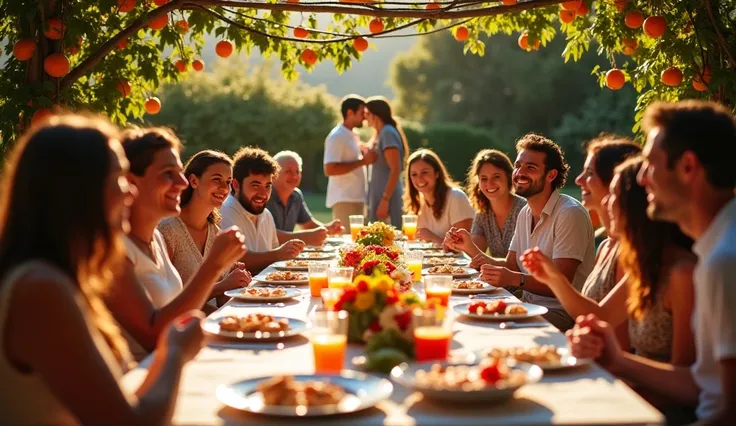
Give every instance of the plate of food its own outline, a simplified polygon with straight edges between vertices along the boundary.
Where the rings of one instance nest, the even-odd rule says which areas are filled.
[[[480,361],[466,362],[428,362],[408,364],[402,364],[394,368],[391,373],[391,379],[410,389],[421,392],[427,398],[439,401],[457,403],[498,402],[512,397],[515,391],[524,385],[539,381],[543,375],[542,369],[537,366],[501,358],[494,359],[487,358]]]
[[[246,380],[231,384],[218,386],[216,396],[223,404],[236,409],[264,415],[291,417],[309,417],[345,414],[360,411],[374,406],[379,402],[390,397],[394,388],[390,381],[376,376],[344,369],[340,374],[330,375],[289,375],[272,377],[268,376]]]
[[[442,247],[434,243],[430,242],[406,242],[406,248],[410,250],[415,250],[436,251],[443,251]]]
[[[478,300],[468,303],[457,304],[453,308],[456,313],[477,319],[496,321],[517,320],[530,318],[548,313],[548,308],[541,306],[527,303],[517,302],[510,303],[503,300],[493,300],[487,301]]]
[[[308,277],[307,273],[287,271],[280,271],[276,272],[272,272],[267,274],[260,274],[253,278],[253,280],[270,284],[293,284],[308,284]]]
[[[222,337],[249,340],[269,341],[274,340],[279,340],[297,335],[307,330],[308,324],[302,320],[259,313],[254,313],[241,316],[235,315],[231,315],[212,317],[208,317],[202,321],[202,327],[205,332]]]
[[[296,259],[299,260],[327,260],[332,259],[336,256],[334,252],[321,252],[314,251],[310,252],[303,252],[298,255]]]
[[[436,258],[434,257],[443,258],[455,258],[457,257],[457,253],[450,252],[446,252],[441,250],[420,250],[423,252],[423,256],[426,258]]]
[[[472,268],[460,266],[443,265],[434,266],[432,267],[422,269],[422,275],[451,275],[455,278],[466,278],[470,277],[474,274],[478,274],[478,271]]]
[[[452,293],[464,295],[477,294],[488,293],[496,290],[496,287],[487,283],[477,280],[454,280],[452,286]]]
[[[569,354],[568,348],[559,348],[552,345],[542,345],[544,346],[530,347],[496,348],[481,351],[481,357],[500,358],[514,359],[518,362],[533,364],[538,366],[545,371],[552,371],[579,367],[591,363],[591,359],[579,359]]]
[[[442,265],[459,266],[469,266],[469,260],[463,258],[451,257],[440,257],[436,256],[434,257],[426,257],[423,261],[423,265],[429,267]]]
[[[309,265],[316,263],[325,263],[324,261],[297,259],[290,260],[275,262],[273,265],[274,268],[281,271],[308,271]]]
[[[335,246],[336,245],[342,245],[346,243],[346,241],[343,237],[337,236],[334,236],[326,238],[325,243],[326,244]]]
[[[322,245],[318,246],[305,246],[303,250],[303,252],[333,252],[337,249],[334,246]]]
[[[248,287],[237,289],[229,290],[223,293],[227,296],[241,300],[257,302],[270,301],[276,301],[285,300],[296,297],[301,296],[301,291],[293,288],[284,288],[280,286],[275,288],[265,287]]]

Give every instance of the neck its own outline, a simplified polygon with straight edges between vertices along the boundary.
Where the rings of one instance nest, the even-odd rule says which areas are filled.
[[[436,202],[433,190],[432,192],[422,193],[425,203],[431,206]]]
[[[529,206],[535,220],[539,219],[544,208],[550,197],[551,197],[552,191],[551,189],[545,189],[544,191],[531,197],[527,198],[527,202]]]
[[[276,193],[281,200],[284,205],[286,205],[286,203],[291,195],[293,191],[294,190],[287,187],[284,187],[274,186],[274,189]]]
[[[349,124],[345,121],[343,121],[342,124],[346,127],[351,130],[353,130],[354,126],[353,126]]]
[[[189,203],[183,207],[180,216],[181,220],[187,225],[192,228],[200,230],[205,229],[207,226],[208,215],[215,209],[199,201],[193,196]]]
[[[702,191],[701,196],[693,197],[690,211],[679,223],[683,232],[688,235],[696,241],[706,232],[717,215],[734,197],[734,192],[729,190],[709,190],[707,189]]]
[[[383,122],[377,121],[375,123],[375,128],[377,132],[380,132],[384,126],[385,124]]]
[[[129,221],[131,226],[129,235],[144,242],[152,242],[154,232],[161,218],[153,218],[149,216],[137,209],[131,209]]]
[[[510,209],[514,200],[514,196],[511,192],[506,196],[493,201],[490,203],[491,209],[496,217],[501,216],[506,214]]]

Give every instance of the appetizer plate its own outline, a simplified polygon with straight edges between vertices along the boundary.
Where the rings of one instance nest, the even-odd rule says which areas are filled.
[[[279,296],[258,296],[245,293],[246,288],[227,290],[224,294],[229,297],[251,302],[278,301],[287,300],[292,298],[302,296],[302,291],[292,288],[284,288],[285,295]],[[270,291],[274,291],[274,288],[266,288]],[[254,289],[259,287],[250,287]]]
[[[571,355],[568,348],[557,348],[557,352],[560,356],[559,362],[541,361],[534,361],[530,360],[524,362],[535,365],[539,367],[546,372],[550,372],[571,369],[589,365],[592,363],[592,359],[583,359],[577,358]],[[486,349],[478,352],[479,360],[489,356],[490,350]]]
[[[209,317],[204,319],[201,324],[203,330],[207,333],[221,337],[233,339],[261,341],[275,341],[284,339],[301,334],[309,328],[309,324],[302,320],[286,317],[274,316],[274,320],[278,321],[282,319],[288,320],[289,326],[289,330],[277,332],[253,332],[249,333],[221,330],[219,323],[225,316],[218,316],[216,317]]]
[[[272,266],[276,269],[282,271],[299,271],[304,272],[308,271],[309,264],[314,263],[326,263],[323,261],[308,259],[296,259],[292,261],[281,261],[275,262]],[[307,262],[303,265],[289,265],[290,262]]]
[[[256,281],[269,284],[284,285],[291,285],[308,284],[309,282],[307,273],[299,273],[304,276],[304,279],[296,280],[278,280],[268,279],[268,274],[261,274],[253,277],[253,281]]]
[[[521,305],[527,310],[527,314],[514,314],[510,315],[504,314],[489,314],[477,315],[479,314],[469,312],[468,308],[471,303],[464,303],[453,306],[454,311],[458,314],[466,316],[471,318],[492,321],[502,321],[526,319],[545,314],[548,312],[548,308],[541,306],[527,303],[517,302],[519,303],[511,302],[507,305]],[[483,301],[482,299],[478,301]]]
[[[497,287],[481,281],[477,280],[454,280],[453,283],[452,293],[460,295],[467,295],[489,293],[495,291]],[[481,286],[480,288],[470,288],[466,289],[456,288],[459,282],[471,282],[477,284]]]
[[[456,266],[468,266],[470,262],[469,260],[462,258],[441,257],[439,256],[429,257],[429,256],[424,258],[423,267],[430,267],[443,265]],[[441,259],[441,263],[439,263]],[[434,259],[436,260],[429,260]]]
[[[303,252],[298,255],[296,259],[299,260],[326,260],[333,259],[336,255],[334,251],[330,252],[319,252],[313,251],[315,252]]]
[[[423,276],[430,275],[452,275],[453,278],[468,278],[475,274],[479,272],[473,268],[467,267],[456,267],[464,271],[461,273],[451,273],[453,274],[445,273],[431,273],[428,271],[437,266],[432,266],[434,267],[425,268],[421,271]]]

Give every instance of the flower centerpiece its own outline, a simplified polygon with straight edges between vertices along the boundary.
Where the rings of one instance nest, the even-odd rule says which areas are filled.
[[[338,266],[354,268],[354,278],[360,275],[371,276],[378,274],[388,275],[399,287],[401,291],[405,291],[411,288],[412,278],[411,273],[401,260],[399,249],[395,246],[367,245],[356,245],[342,250]]]
[[[371,223],[360,231],[356,240],[356,243],[360,245],[368,245],[391,246],[393,245],[396,234],[396,228],[382,222],[374,222]]]

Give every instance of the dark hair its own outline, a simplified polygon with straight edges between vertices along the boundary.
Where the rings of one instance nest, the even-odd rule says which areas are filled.
[[[555,143],[546,137],[533,133],[528,133],[516,142],[517,153],[525,149],[545,153],[545,173],[554,170],[558,171],[557,177],[553,180],[552,185],[554,189],[558,189],[564,187],[569,169],[569,165],[565,161],[564,155],[560,147]]]
[[[184,168],[184,175],[189,183],[189,175],[194,175],[198,178],[201,178],[205,171],[211,166],[215,164],[225,164],[232,168],[232,160],[224,153],[217,151],[209,150],[205,150],[197,153],[188,160]],[[194,190],[190,183],[182,193],[180,199],[180,206],[183,208],[191,201]],[[208,216],[208,221],[214,224],[218,224],[221,218],[218,209],[214,209]]]
[[[155,154],[162,149],[172,148],[178,152],[181,150],[181,143],[172,130],[164,127],[155,127],[147,129],[133,128],[128,129],[123,132],[121,141],[127,158],[130,164],[130,172],[137,176],[143,176],[147,168],[153,163]]]
[[[606,134],[601,135],[589,141],[586,146],[587,154],[593,156],[592,160],[596,173],[603,183],[608,187],[613,177],[615,167],[628,158],[637,155],[641,153],[641,146],[635,143],[629,138]]]
[[[435,172],[439,174],[435,185],[434,192],[435,203],[432,207],[434,217],[439,219],[442,215],[446,202],[449,190],[458,186],[451,178],[445,166],[442,162],[438,155],[429,149],[422,148],[411,154],[405,169],[405,178],[407,182],[409,190],[404,194],[404,209],[414,214],[418,213],[420,208],[419,193],[411,181],[410,176],[410,169],[412,164],[418,161],[423,161],[430,165]]]
[[[249,147],[243,147],[236,152],[233,158],[233,179],[241,185],[244,179],[251,175],[269,175],[274,176],[278,174],[280,170],[280,166],[266,151],[256,147],[247,146]]]
[[[711,101],[687,100],[675,103],[655,102],[646,109],[642,122],[643,129],[646,135],[655,127],[659,127],[663,132],[662,147],[667,153],[668,167],[672,168],[685,151],[692,151],[704,167],[708,181],[716,188],[731,189],[736,185],[736,168],[731,164],[736,154],[736,121],[732,113],[724,106]]]
[[[115,154],[110,145],[117,144],[118,130],[106,119],[76,115],[53,116],[38,126],[34,126],[18,140],[6,163],[0,193],[0,277],[5,277],[16,267],[31,260],[42,260],[65,272],[84,296],[91,310],[93,320],[120,362],[129,361],[128,347],[110,313],[102,301],[102,296],[107,289],[112,277],[112,272],[123,258],[122,232],[113,228],[108,221],[106,195]]]
[[[393,126],[398,132],[401,138],[404,151],[404,155],[403,162],[406,163],[409,155],[409,146],[403,130],[392,114],[392,110],[386,98],[379,96],[376,96],[366,99],[366,107],[370,112],[381,120],[384,124]]]
[[[491,210],[491,204],[487,197],[480,190],[478,173],[485,164],[490,164],[502,170],[506,176],[507,180],[507,186],[510,191],[513,187],[512,183],[513,165],[509,157],[501,151],[493,149],[484,149],[477,153],[467,173],[467,184],[466,189],[473,207],[476,211],[487,212]]]
[[[360,107],[366,103],[364,98],[354,94],[351,94],[344,97],[341,102],[341,113],[344,120],[347,116],[348,111],[357,112]]]
[[[646,190],[638,184],[636,177],[643,163],[643,158],[639,156],[626,160],[615,169],[615,174],[619,176],[619,182],[615,191],[622,220],[616,225],[620,232],[620,247],[619,262],[628,275],[628,310],[633,318],[639,320],[645,317],[660,296],[663,267],[670,259],[665,259],[665,251],[667,246],[674,244],[689,250],[693,241],[683,235],[677,225],[668,222],[651,220],[646,213],[648,203]]]

